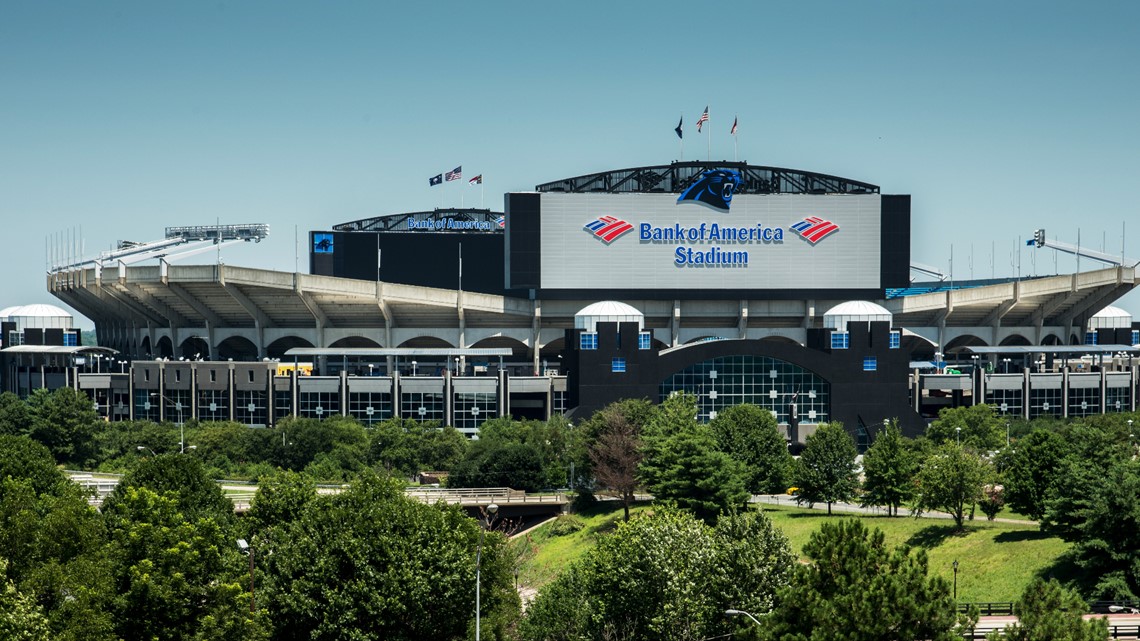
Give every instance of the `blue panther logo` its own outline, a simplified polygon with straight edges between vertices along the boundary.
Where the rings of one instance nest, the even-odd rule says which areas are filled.
[[[742,180],[740,173],[734,170],[715,169],[703,172],[700,179],[684,191],[676,202],[690,201],[706,206],[717,211],[728,212],[734,192],[740,187]]]

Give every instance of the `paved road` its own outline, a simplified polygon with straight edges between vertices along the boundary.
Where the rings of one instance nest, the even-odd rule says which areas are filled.
[[[887,509],[878,507],[866,507],[858,504],[837,502],[831,505],[832,512],[855,513],[865,515],[887,516]],[[794,497],[783,494],[776,494],[772,495],[753,495],[749,502],[807,508],[807,504],[798,505]],[[1003,518],[994,518],[995,522],[1029,525],[1037,525],[1037,521]],[[922,518],[952,519],[951,515],[944,512],[923,512]],[[828,507],[825,503],[816,503],[811,509],[827,511]],[[979,511],[974,521],[982,522],[986,520],[984,515]],[[910,514],[905,508],[899,511],[901,516]]]

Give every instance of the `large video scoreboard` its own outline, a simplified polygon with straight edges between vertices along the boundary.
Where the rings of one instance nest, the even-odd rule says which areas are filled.
[[[717,297],[747,295],[759,298],[801,298],[837,295],[881,297],[885,287],[905,287],[909,268],[909,196],[885,196],[878,194],[741,194],[725,199],[693,199],[667,193],[516,193],[507,195],[507,289],[534,289],[546,297],[573,295],[588,290],[609,290],[624,296],[665,297],[684,291],[687,297]]]

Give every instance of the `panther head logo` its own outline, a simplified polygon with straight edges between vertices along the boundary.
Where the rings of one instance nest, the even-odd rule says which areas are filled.
[[[728,212],[733,195],[743,182],[740,173],[734,170],[715,169],[703,172],[699,180],[685,190],[678,199],[678,203],[689,201],[706,206],[717,211]]]

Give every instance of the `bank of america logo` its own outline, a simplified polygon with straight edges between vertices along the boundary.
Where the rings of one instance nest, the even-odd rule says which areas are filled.
[[[505,216],[500,216],[494,219],[494,221],[499,228],[504,228],[505,226]]]
[[[612,216],[602,216],[584,225],[584,230],[591,234],[596,238],[608,245],[618,238],[627,233],[632,231],[633,227],[630,223]]]
[[[790,226],[791,229],[802,238],[813,245],[834,233],[839,231],[839,226],[832,222],[814,216],[810,216]]]

